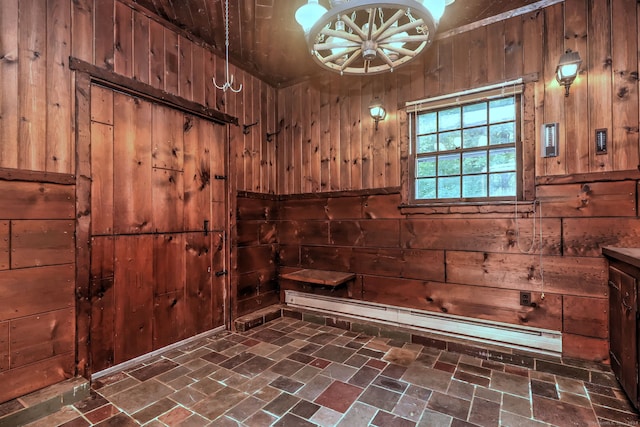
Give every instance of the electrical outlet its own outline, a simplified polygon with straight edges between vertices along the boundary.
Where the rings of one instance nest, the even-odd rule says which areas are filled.
[[[531,304],[531,293],[529,292],[520,292],[520,305],[525,306],[530,306]]]

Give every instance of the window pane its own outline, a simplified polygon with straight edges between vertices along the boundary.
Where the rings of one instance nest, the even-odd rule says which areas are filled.
[[[460,175],[460,154],[450,154],[438,156],[438,176],[443,176]]]
[[[509,144],[515,142],[515,123],[513,122],[497,125],[492,125],[490,128],[490,145]]]
[[[490,115],[490,123],[494,123],[507,121],[511,121],[515,120],[515,99],[512,97],[490,101],[489,105]]]
[[[452,177],[448,178],[438,178],[438,198],[460,198],[460,177]]]
[[[463,148],[471,148],[475,147],[486,146],[488,138],[487,135],[487,128],[483,126],[483,127],[467,129],[463,130]]]
[[[491,174],[489,180],[490,185],[489,192],[490,192],[489,196],[494,197],[516,196],[516,176],[515,172],[508,173]]]
[[[416,199],[436,199],[436,178],[430,178],[428,179],[418,179],[416,182]]]
[[[436,177],[436,161],[435,157],[430,157],[428,158],[423,158],[418,160],[416,173],[417,177]]]
[[[438,113],[439,119],[439,131],[444,131],[457,129],[461,129],[461,119],[460,108],[457,107],[443,110]]]
[[[463,176],[463,197],[470,198],[487,197],[487,175],[475,175],[471,176]]]
[[[430,113],[425,113],[418,116],[417,134],[422,134],[433,133],[437,131],[437,112],[432,112]]]
[[[474,104],[463,107],[463,127],[470,127],[475,126],[482,125],[487,123],[487,102],[481,102],[483,103]]]
[[[417,153],[428,153],[437,151],[437,134],[427,135],[418,137]]]
[[[471,174],[487,172],[487,154],[485,150],[478,152],[463,153],[463,174]]]
[[[439,137],[439,151],[447,151],[459,149],[461,148],[461,131],[455,131],[451,132],[441,133]]]
[[[503,149],[495,149],[489,151],[489,168],[490,172],[515,171],[516,169],[516,153],[515,148],[505,148]]]

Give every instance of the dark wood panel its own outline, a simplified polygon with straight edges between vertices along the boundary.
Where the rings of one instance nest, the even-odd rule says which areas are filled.
[[[400,229],[400,222],[397,220],[365,220],[361,221],[331,221],[329,224],[329,239],[332,244],[343,246],[391,247],[395,248],[399,247]]]
[[[0,215],[0,219],[72,219],[75,215],[74,210],[75,188],[71,186],[52,184],[45,184],[29,182],[0,181]]]
[[[91,217],[91,232],[93,235],[110,234],[114,231],[114,213],[113,209],[114,195],[114,133],[113,126],[95,122],[91,122],[91,127],[91,184],[91,212],[99,213]]]
[[[303,246],[300,250],[300,262],[301,266],[306,268],[321,269],[340,271],[351,271],[350,266],[352,255],[352,248],[348,247],[309,246]]]
[[[0,99],[0,166],[7,168],[18,168],[19,116],[17,105],[19,94],[18,82],[19,76],[18,48],[19,40],[19,0],[9,0],[0,3],[0,27],[3,31],[0,40],[0,52],[7,60],[0,62],[0,80],[1,84]]]
[[[261,199],[248,196],[246,197],[238,197],[237,204],[237,217],[238,221],[249,220],[273,220],[278,218],[278,205],[277,200]]]
[[[278,246],[278,266],[285,266],[296,267],[300,266],[300,247],[295,245],[291,245],[280,243]]]
[[[183,127],[184,155],[184,227],[188,230],[195,230],[204,228],[204,221],[211,221],[211,173],[209,140],[202,135],[206,131],[205,124],[202,120],[191,116],[185,116]]]
[[[608,340],[599,338],[586,337],[581,335],[577,335],[568,333],[563,333],[562,337],[563,351],[563,356],[566,357],[593,361],[608,364],[609,362],[609,349]]]
[[[114,188],[118,189],[114,194],[114,232],[119,233],[129,233],[148,232],[153,230],[152,181],[151,131],[152,105],[145,101],[124,94],[116,93],[114,97],[114,148],[113,157],[114,165],[119,165],[114,170]]]
[[[636,218],[617,218],[613,219],[607,218],[568,218],[562,220],[563,246],[563,253],[570,256],[582,256],[595,257],[601,255],[601,248],[605,246],[632,247],[636,247],[640,238],[640,220]]]
[[[211,241],[212,255],[211,259],[213,276],[211,277],[212,285],[212,294],[210,304],[210,311],[212,314],[213,327],[223,326],[228,322],[234,320],[233,314],[224,309],[228,306],[227,299],[230,292],[232,298],[235,298],[235,291],[228,290],[229,283],[227,278],[229,269],[229,258],[227,254],[227,248],[224,233],[220,232],[216,232],[211,235]],[[275,246],[273,246],[269,257],[264,260],[269,262],[270,264],[274,263]]]
[[[186,276],[184,267],[185,263],[185,234],[162,234],[160,235],[154,235],[153,260],[153,271],[155,277],[153,291],[153,295],[157,297],[164,294],[180,292],[184,293]]]
[[[116,307],[115,325],[116,335],[114,339],[114,363],[120,363],[149,352],[153,349],[152,339],[153,307],[150,303],[153,299],[154,278],[153,269],[153,236],[146,235],[142,236],[122,236],[115,238],[115,254],[114,283]]]
[[[431,311],[509,323],[550,329],[559,331],[562,327],[562,296],[553,294],[546,294],[545,299],[541,301],[539,293],[532,293],[532,299],[536,307],[522,307],[519,303],[519,292],[510,290],[490,289],[483,287],[469,286],[447,283],[400,279],[372,276],[364,276],[364,300],[405,307],[411,307]]]
[[[0,323],[0,372],[4,371],[9,369],[9,322],[5,321]]]
[[[201,233],[188,233],[185,238],[185,266],[186,276],[185,280],[186,304],[185,323],[187,328],[186,333],[191,336],[213,328],[213,309],[218,310],[224,301],[215,300],[212,288],[212,274],[214,274],[211,257],[212,235],[205,236]]]
[[[607,339],[609,335],[609,301],[605,298],[590,298],[578,297],[570,295],[563,295],[563,332],[573,334],[603,339]]]
[[[385,249],[369,249],[353,248],[350,261],[350,271],[360,274],[377,275],[401,278],[409,278],[425,280],[445,281],[444,251]]]
[[[166,293],[161,295],[156,295],[153,300],[153,348],[158,349],[187,338],[187,327],[185,321],[186,303],[184,290]]]
[[[636,216],[636,183],[632,181],[623,181],[619,182],[609,182],[582,184],[554,185],[538,186],[536,190],[538,200],[542,203],[542,207],[545,217],[599,217]]]
[[[242,247],[238,248],[238,271],[245,272],[249,272],[258,270],[271,268],[274,263],[275,251],[275,245],[267,245],[261,246]]]
[[[405,216],[401,214],[399,207],[401,204],[401,195],[397,192],[396,194],[382,195],[374,195],[366,197],[363,206],[363,213],[365,218],[375,219],[384,218],[401,218]]]
[[[324,198],[317,198],[319,199],[305,200],[289,200],[280,207],[280,219],[287,220],[300,220],[305,219],[309,220],[314,219],[327,219],[325,208],[328,199]]]
[[[75,342],[75,309],[65,309],[42,314],[34,315],[10,321],[10,351],[11,369],[13,369],[74,351]]]
[[[283,221],[279,223],[279,240],[293,244],[327,244],[329,241],[329,221]]]
[[[277,243],[278,235],[278,228],[277,223],[271,222],[265,222],[261,223],[258,231],[259,235],[259,244],[270,244]]]
[[[466,252],[446,251],[446,268],[447,280],[457,283],[509,289],[541,291],[570,295],[596,297],[603,298],[607,295],[606,278],[606,261],[602,258],[560,257],[559,256],[543,257],[542,266],[544,274],[544,283],[542,279],[539,255],[489,253],[485,252]]]
[[[262,222],[256,221],[238,221],[237,227],[236,244],[240,246],[251,246],[259,244],[259,233]]]
[[[3,302],[0,306],[0,321],[42,313],[60,309],[73,307],[75,303],[74,294],[74,285],[75,265],[60,265],[25,269],[0,271],[0,293],[3,297]]]
[[[184,172],[165,169],[153,168],[151,176],[152,193],[151,197],[152,201],[152,217],[153,229],[157,232],[178,232],[184,230]]]
[[[0,270],[6,270],[10,268],[10,246],[9,242],[10,234],[9,221],[0,221]]]
[[[90,286],[91,312],[90,334],[91,340],[91,353],[90,368],[91,372],[98,372],[114,365],[114,346],[115,332],[116,299],[114,284],[114,274],[115,250],[113,237],[93,237],[91,244],[91,282]]]
[[[279,292],[275,291],[271,291],[264,294],[259,295],[254,297],[238,301],[237,317],[252,313],[263,308],[276,304],[280,301],[280,297]]]
[[[170,169],[174,171],[182,171],[184,166],[184,142],[183,138],[184,128],[184,117],[182,113],[177,110],[158,105],[153,105],[152,110],[152,119],[153,121],[151,143],[152,143],[152,164],[154,168]]]
[[[75,366],[74,352],[70,352],[65,354],[26,366],[4,372],[0,372],[0,384],[4,385],[0,389],[0,402],[4,402],[42,388],[65,380],[74,376]]]
[[[530,221],[519,220],[519,237],[514,219],[496,219],[490,220],[480,219],[458,220],[436,219],[411,219],[402,222],[401,235],[401,245],[408,248],[421,248],[455,250],[463,250],[518,253],[520,249],[518,245],[518,239],[522,242],[530,242],[532,238],[532,227],[526,227]],[[559,255],[561,248],[561,233],[560,220],[545,219],[542,226],[543,241],[542,246],[542,252],[546,255]]]
[[[237,296],[239,301],[277,289],[277,277],[276,268],[275,265],[269,268],[257,270],[239,275]]]
[[[358,219],[363,218],[362,210],[364,201],[363,197],[330,197],[326,203],[325,209],[327,218],[332,220],[341,219]]]
[[[58,220],[30,220],[28,221],[11,221],[11,268],[20,268],[71,263],[75,262],[75,247],[74,243],[75,225],[74,221]]]

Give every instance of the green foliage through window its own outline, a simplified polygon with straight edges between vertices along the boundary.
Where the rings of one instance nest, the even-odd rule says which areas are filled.
[[[448,107],[437,111],[417,112],[415,123],[415,200],[466,199],[484,199],[494,197],[514,197],[517,193],[517,153],[516,149],[517,127],[516,100],[513,96],[486,101],[476,102],[460,106]]]

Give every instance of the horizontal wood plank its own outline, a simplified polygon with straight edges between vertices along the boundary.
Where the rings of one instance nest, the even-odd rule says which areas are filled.
[[[597,257],[601,255],[603,247],[607,246],[630,247],[637,247],[640,240],[640,219],[636,218],[568,218],[562,220],[563,246],[564,255],[577,256]]]
[[[570,295],[563,295],[563,332],[596,338],[607,339],[609,335],[609,302],[607,298],[590,298],[578,297]]]
[[[439,250],[424,250],[378,249],[353,248],[350,261],[350,271],[360,274],[376,275],[400,278],[407,278],[424,280],[445,281],[445,275],[444,252]]]
[[[584,360],[588,360],[606,364],[609,364],[609,344],[607,339],[587,337],[568,333],[563,333],[562,337],[563,355],[565,357],[574,358]]]
[[[75,259],[75,247],[74,243],[75,225],[74,221],[58,220],[28,220],[26,221],[11,221],[11,268],[20,268],[73,263]]]
[[[239,196],[237,200],[237,221],[256,220],[268,220],[277,218],[277,210],[278,202],[272,199],[267,199],[243,197]]]
[[[3,302],[0,306],[0,321],[43,313],[60,309],[73,307],[75,303],[74,288],[75,265],[60,265],[16,270],[0,271],[0,293],[3,297]]]
[[[266,245],[260,246],[242,247],[238,248],[238,256],[237,267],[240,272],[247,272],[270,268],[274,265],[274,261],[276,249],[275,245]]]
[[[74,352],[69,352],[58,356],[15,369],[8,370],[0,373],[0,402],[6,401],[45,387],[68,379],[74,376],[75,362]]]
[[[304,246],[300,248],[300,265],[305,268],[324,269],[339,271],[351,271],[351,266],[352,248],[348,247],[309,246]]]
[[[352,197],[333,197],[328,199],[325,207],[327,218],[332,220],[353,219],[359,219],[363,218],[363,213],[362,211],[365,198],[360,196],[354,196]]]
[[[400,210],[401,200],[401,196],[398,192],[393,194],[383,195],[374,195],[366,197],[364,201],[363,210],[364,217],[373,219],[386,218],[403,218],[404,216]]]
[[[592,217],[603,216],[607,217],[630,216],[636,216],[636,183],[632,181],[620,181],[618,182],[608,182],[541,186],[537,187],[537,197],[541,204],[541,208],[545,217]]]
[[[332,244],[343,246],[356,246],[377,247],[381,248],[388,247],[395,248],[399,247],[400,231],[400,222],[397,220],[363,220],[359,221],[330,221],[330,240]]]
[[[57,184],[64,185],[75,185],[76,179],[74,175],[70,174],[53,172],[37,171],[7,168],[0,168],[0,181],[18,181]]]
[[[329,241],[329,221],[283,221],[279,223],[279,231],[278,235],[280,240],[291,244],[306,244],[310,245],[317,244],[327,244]]]
[[[74,309],[63,309],[13,320],[10,323],[10,357],[12,369],[40,361],[73,351],[75,343],[75,314]]]
[[[0,181],[0,216],[0,220],[11,219],[73,219],[75,215],[75,190],[73,186],[43,183],[12,181]]]

